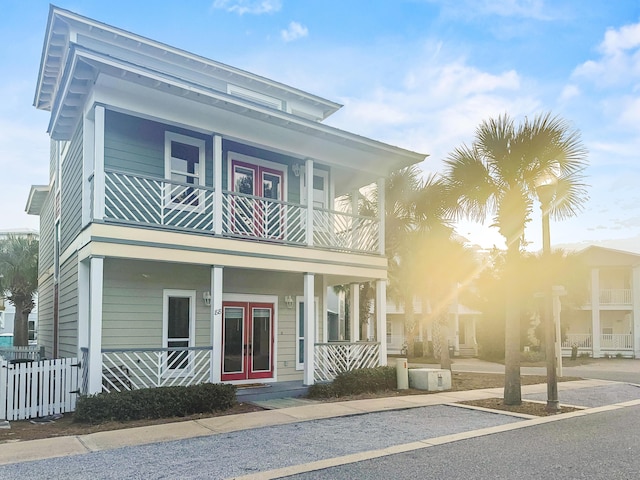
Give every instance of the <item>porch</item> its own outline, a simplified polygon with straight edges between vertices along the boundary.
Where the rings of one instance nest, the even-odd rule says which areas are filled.
[[[185,386],[208,382],[220,382],[220,375],[213,361],[221,352],[211,346],[199,347],[139,348],[113,349],[101,349],[101,392],[111,392],[172,386]],[[378,365],[380,356],[380,344],[376,342],[331,342],[314,344],[314,382],[330,381],[340,373],[361,368],[370,368]],[[252,383],[245,384],[239,395],[254,395],[267,398],[288,389],[303,394],[302,381],[294,381],[263,383],[258,379]],[[84,348],[82,354],[81,390],[86,393],[89,389],[90,358],[88,349]],[[259,390],[267,387],[272,387],[267,390]]]
[[[590,333],[575,333],[571,334],[567,334],[561,345],[562,349],[562,355],[566,357],[571,355],[572,347],[577,346],[578,350],[578,355],[583,354],[587,354],[596,358],[606,355],[619,355],[632,358],[634,357],[634,349],[633,334],[601,334],[599,337],[599,343],[594,346],[593,335]]]

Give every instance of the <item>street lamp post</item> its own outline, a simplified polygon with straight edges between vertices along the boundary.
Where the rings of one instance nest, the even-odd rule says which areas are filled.
[[[543,298],[544,302],[544,306],[543,310],[545,326],[547,378],[547,403],[546,408],[547,412],[554,413],[558,412],[559,408],[556,366],[556,362],[555,341],[556,331],[553,313],[553,295],[552,282],[549,274],[547,277],[546,293]],[[551,202],[555,194],[556,187],[555,182],[555,177],[542,178],[536,189],[541,204],[542,220],[543,248],[543,262],[549,269],[551,254],[549,213]]]

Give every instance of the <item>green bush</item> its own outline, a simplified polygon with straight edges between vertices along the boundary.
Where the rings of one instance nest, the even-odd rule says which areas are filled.
[[[83,396],[79,398],[74,415],[74,421],[84,423],[99,423],[111,420],[121,421],[173,417],[182,417],[198,413],[207,413],[226,410],[232,407],[236,401],[236,387],[232,385],[204,383],[198,385],[165,387],[106,393],[89,396]]]
[[[321,398],[338,397],[366,393],[374,393],[379,391],[397,389],[397,384],[396,367],[377,367],[375,368],[361,369],[340,373],[331,384],[321,384],[315,385],[309,389],[308,397],[312,398]]]

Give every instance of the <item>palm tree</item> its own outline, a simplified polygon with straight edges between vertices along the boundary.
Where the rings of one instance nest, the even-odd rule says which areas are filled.
[[[13,342],[14,346],[28,346],[28,317],[34,307],[33,297],[38,285],[38,240],[32,235],[23,236],[9,235],[6,239],[0,240],[0,294],[15,306],[14,329],[14,335]]]
[[[493,224],[505,239],[507,247],[506,271],[508,287],[505,291],[506,316],[505,333],[505,378],[504,401],[507,405],[521,404],[520,363],[520,331],[518,317],[518,306],[511,291],[519,280],[518,272],[508,266],[513,264],[524,245],[524,230],[531,217],[533,203],[537,198],[536,187],[541,177],[550,176],[556,181],[555,193],[551,203],[550,215],[556,219],[562,219],[576,214],[587,199],[583,173],[587,163],[587,154],[577,130],[572,130],[567,122],[547,112],[517,126],[507,114],[482,122],[478,128],[471,146],[464,145],[455,149],[445,161],[446,168],[445,176],[454,197],[458,199],[457,213],[477,221],[484,221],[489,213],[493,216]]]

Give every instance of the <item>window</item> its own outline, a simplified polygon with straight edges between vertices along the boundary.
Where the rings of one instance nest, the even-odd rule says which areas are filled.
[[[194,346],[195,326],[195,291],[183,290],[165,290],[163,294],[164,303],[163,314],[163,347],[173,349],[167,352],[165,359],[165,372],[171,374],[183,374],[187,372],[190,366],[191,357],[189,351],[177,349]]]
[[[165,132],[165,178],[170,182],[166,188],[166,197],[165,206],[185,208],[197,208],[203,206],[202,190],[197,187],[205,184],[205,141],[203,140],[170,132]]]
[[[296,302],[296,370],[302,370],[304,367],[304,346],[305,330],[304,307],[303,297],[297,297]],[[319,325],[318,298],[314,299],[316,319],[316,325]]]
[[[28,340],[31,341],[35,341],[36,339],[36,330],[35,321],[29,319],[28,324]]]

